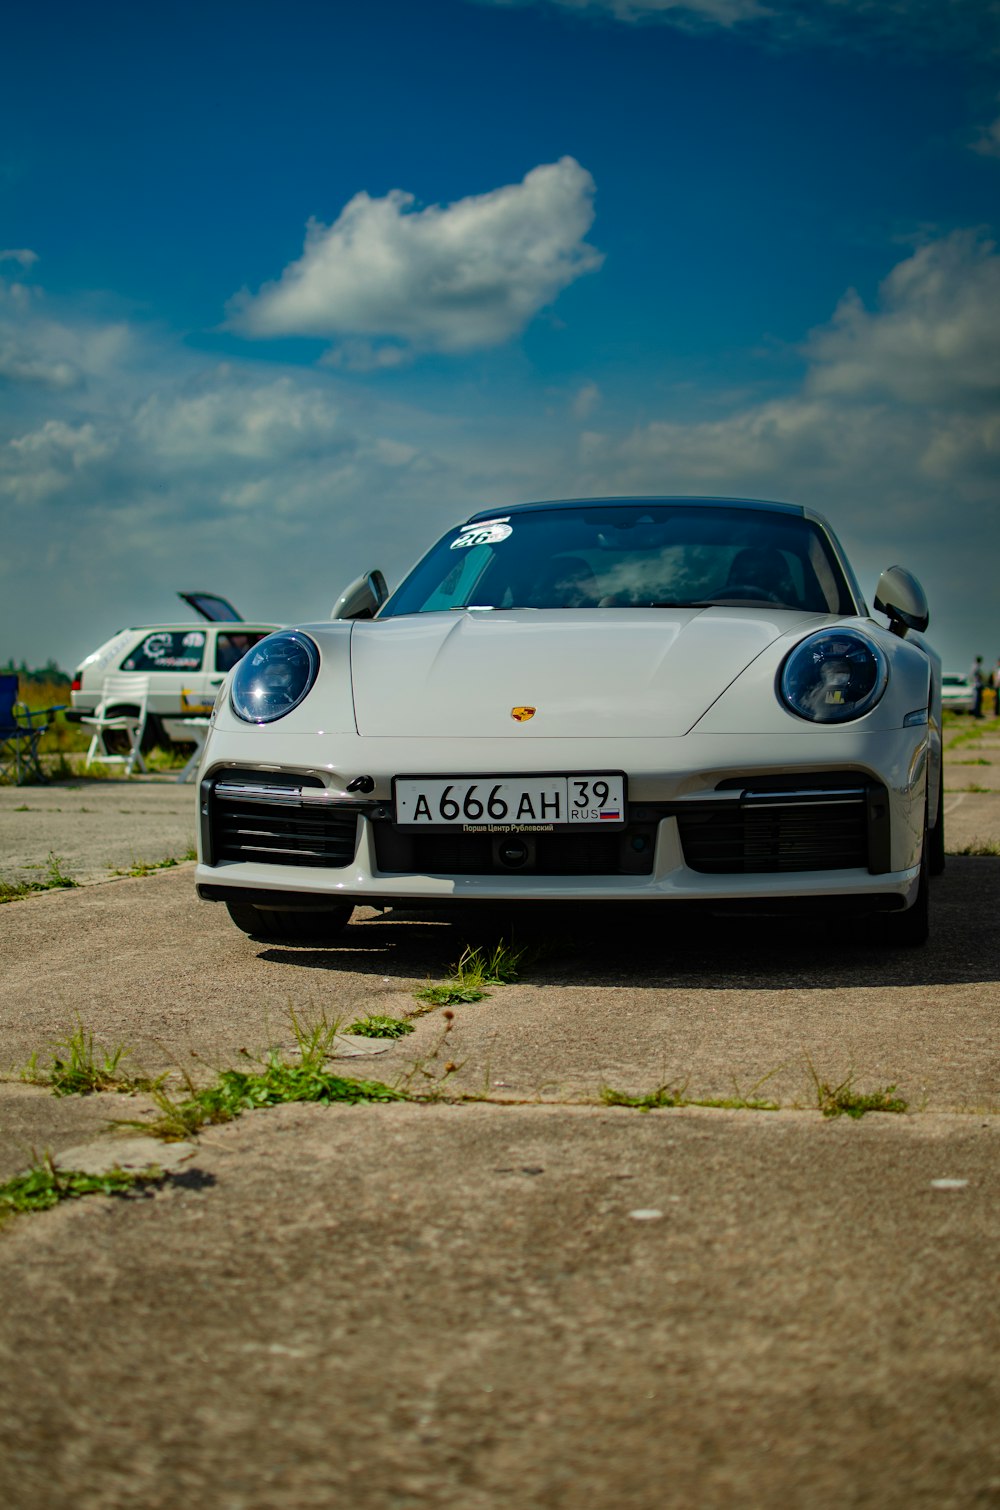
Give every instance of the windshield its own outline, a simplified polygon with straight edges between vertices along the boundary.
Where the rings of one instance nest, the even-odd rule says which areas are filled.
[[[457,527],[434,546],[384,605],[378,617],[462,609],[555,609],[707,607],[717,605],[779,606],[808,612],[850,614],[856,611],[842,570],[826,536],[811,520],[775,510],[639,503],[528,510]]]

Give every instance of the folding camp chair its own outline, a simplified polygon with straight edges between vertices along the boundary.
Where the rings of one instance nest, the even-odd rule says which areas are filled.
[[[2,674],[0,678],[0,774],[7,776],[13,773],[17,785],[29,780],[45,781],[39,757],[39,742],[50,726],[53,715],[67,705],[60,705],[42,710],[30,710],[18,699],[19,681],[17,674]]]
[[[81,722],[92,727],[93,733],[85,762],[84,769],[95,763],[123,766],[124,775],[130,775],[136,764],[142,772],[148,771],[141,752],[141,743],[146,720],[149,688],[149,675],[134,673],[118,673],[105,677],[100,701],[93,714],[82,718]],[[108,750],[108,736],[112,734],[125,736],[114,741],[116,749]],[[127,743],[127,750],[121,748]]]

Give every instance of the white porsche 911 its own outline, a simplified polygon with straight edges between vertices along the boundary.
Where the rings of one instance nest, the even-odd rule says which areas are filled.
[[[326,622],[279,630],[259,642],[231,673],[217,701],[201,767],[198,890],[201,898],[224,902],[237,926],[261,941],[323,940],[344,926],[356,904],[446,908],[465,901],[626,902],[661,908],[696,902],[714,912],[847,914],[884,941],[917,945],[928,935],[928,875],[943,868],[940,661],[920,637],[928,618],[924,594],[910,573],[893,566],[880,579],[875,600],[889,627],[873,620],[842,549],[823,518],[801,507],[748,500],[640,497],[545,502],[480,512],[445,534],[389,597],[377,571],[352,584]]]

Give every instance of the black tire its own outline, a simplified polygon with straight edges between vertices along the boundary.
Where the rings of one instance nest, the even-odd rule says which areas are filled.
[[[170,749],[171,742],[164,735],[160,719],[154,715],[147,715],[146,721],[141,742],[141,748],[143,755],[147,754],[153,749],[158,747]]]
[[[238,928],[256,941],[267,943],[305,943],[324,944],[333,939],[347,924],[354,910],[351,904],[338,904],[329,908],[291,911],[269,909],[242,902],[225,904],[232,920]]]
[[[927,841],[928,851],[929,872],[931,876],[939,876],[944,872],[946,863],[944,821],[943,807],[944,803],[943,766],[939,774],[936,810],[936,820],[934,826],[929,832]]]

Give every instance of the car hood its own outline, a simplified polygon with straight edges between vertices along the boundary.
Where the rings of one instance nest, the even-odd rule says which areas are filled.
[[[485,738],[677,736],[687,733],[739,674],[776,639],[805,625],[817,629],[829,620],[788,610],[717,609],[456,611],[354,623],[350,647],[356,724],[360,734],[374,736]],[[513,708],[534,708],[530,721],[515,721]]]

